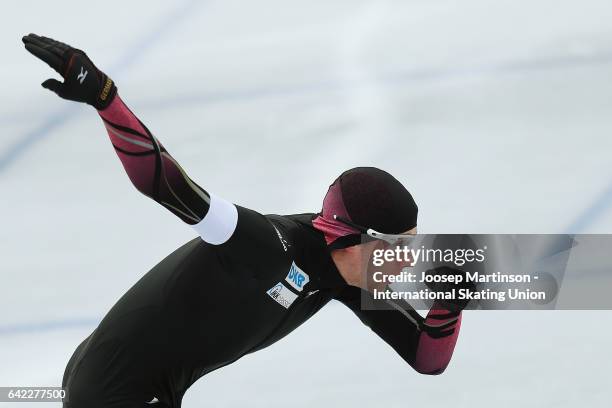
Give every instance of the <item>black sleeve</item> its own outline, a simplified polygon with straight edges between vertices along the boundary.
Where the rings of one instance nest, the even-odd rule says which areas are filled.
[[[460,325],[460,313],[452,313],[442,309],[435,303],[426,318],[420,316],[406,301],[383,301],[374,299],[371,293],[356,287],[348,286],[339,293],[335,298],[350,308],[360,320],[395,350],[401,357],[417,371],[424,374],[440,374],[447,366],[456,342]]]
[[[362,300],[361,297],[365,296],[368,301],[377,302],[372,297],[370,293],[356,287],[348,286],[335,298],[352,310],[362,322],[372,330],[387,343],[407,362],[412,366],[414,365],[421,329],[424,319],[408,305],[409,309],[403,310],[394,307],[391,311],[388,306],[381,307],[371,310],[362,310],[361,304]],[[374,302],[373,306],[377,306]]]

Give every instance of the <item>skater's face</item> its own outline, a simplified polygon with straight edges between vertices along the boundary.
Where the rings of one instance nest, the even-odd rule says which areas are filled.
[[[408,240],[398,244],[393,244],[381,240],[377,240],[363,244],[362,258],[363,266],[362,273],[366,280],[368,288],[375,288],[381,290],[386,286],[390,276],[396,276],[400,274],[404,268],[408,268],[414,266],[414,260],[411,252],[407,250],[408,248],[405,244]],[[417,234],[417,229],[416,227],[402,233],[402,235],[410,235],[412,236]]]
[[[400,234],[391,235],[389,234],[381,234],[371,230],[367,235],[368,241],[361,244],[347,247],[341,249],[333,250],[331,254],[340,274],[349,285],[356,286],[367,290],[371,290],[375,288],[380,290],[384,288],[387,284],[373,281],[374,275],[378,272],[377,276],[383,275],[388,276],[401,274],[403,268],[413,266],[413,259],[409,257],[402,258],[398,261],[393,260],[389,261],[383,258],[384,262],[373,263],[374,255],[380,256],[381,251],[389,251],[394,252],[411,242],[411,237],[417,234],[417,228],[415,227]],[[362,227],[364,234],[366,229]]]

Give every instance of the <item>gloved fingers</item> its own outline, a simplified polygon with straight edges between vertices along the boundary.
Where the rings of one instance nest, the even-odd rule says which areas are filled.
[[[51,44],[64,46],[68,47],[68,45],[64,43],[49,37],[43,36],[39,36],[35,34],[34,33],[35,38],[37,38],[40,40]]]
[[[56,93],[57,95],[62,96],[62,91],[64,84],[61,82],[55,79],[46,79],[41,85],[45,88],[50,90]]]
[[[56,54],[51,52],[32,43],[26,43],[25,48],[32,54],[38,58],[45,62],[52,68],[59,73],[62,74],[62,70],[63,62],[62,58]]]
[[[63,53],[68,50],[73,49],[73,47],[69,46],[69,45],[51,38],[42,36],[36,36],[38,40],[61,53]]]
[[[44,45],[42,41],[41,42],[40,37],[33,33],[31,33],[23,37],[22,38],[22,42],[23,40],[24,44],[32,43],[38,45],[42,47]]]
[[[55,54],[59,57],[66,60],[68,56],[67,53],[69,51],[74,49],[66,44],[52,39],[47,37],[41,36],[32,33],[28,35],[23,37],[22,40],[25,44],[32,44]]]
[[[47,50],[52,51],[53,44],[49,41],[45,40],[41,37],[36,35],[32,33],[25,36],[21,39],[26,45],[31,44]]]

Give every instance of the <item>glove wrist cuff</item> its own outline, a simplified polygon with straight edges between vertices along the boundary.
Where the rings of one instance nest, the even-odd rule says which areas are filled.
[[[100,72],[102,81],[102,87],[95,101],[92,105],[98,110],[103,110],[111,104],[117,93],[117,88],[113,80],[105,74]]]

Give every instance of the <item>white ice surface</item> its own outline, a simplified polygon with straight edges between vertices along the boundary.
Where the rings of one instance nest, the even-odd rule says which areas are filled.
[[[26,1],[5,3],[0,26],[3,83],[0,104],[0,385],[59,385],[66,361],[77,344],[127,288],[163,257],[195,234],[131,186],[94,111],[59,100],[38,85],[52,72],[25,52],[19,38],[30,31],[54,37],[82,48],[119,83],[120,94],[200,185],[234,202],[269,214],[317,211],[328,185],[342,170],[357,165],[375,165],[392,172],[410,188],[420,205],[420,232],[519,232],[523,233],[612,232],[612,163],[609,156],[612,148],[612,7],[608,1],[496,0],[298,1],[106,1],[95,6],[83,1]],[[418,407],[605,407],[610,403],[609,368],[612,358],[610,312],[467,312],[452,364],[442,377],[419,376],[342,306],[332,303],[285,340],[200,380],[186,395],[183,406],[252,407]],[[33,134],[39,137],[14,155],[10,149]]]

